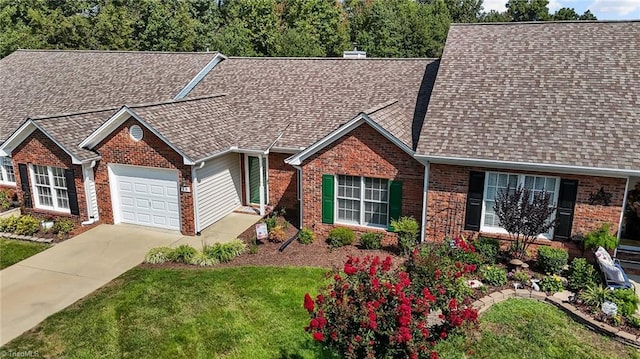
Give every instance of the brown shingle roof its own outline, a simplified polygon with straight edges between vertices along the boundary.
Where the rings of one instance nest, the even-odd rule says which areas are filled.
[[[234,109],[236,120],[241,124],[242,132],[238,138],[239,146],[250,148],[262,148],[272,142],[286,126],[290,124],[281,139],[276,143],[276,147],[295,148],[306,147],[373,105],[387,102],[394,99],[398,101],[396,117],[387,119],[386,125],[392,133],[413,148],[418,139],[411,136],[412,124],[418,123],[420,127],[437,67],[437,59],[360,59],[248,58],[230,58],[222,62],[197,85],[190,96],[198,96],[221,92],[226,93],[229,106]]]
[[[131,110],[155,129],[164,137],[194,161],[203,159],[229,149],[236,144],[236,139],[242,130],[234,118],[233,111],[229,108],[224,95],[214,95],[209,97],[189,98],[178,101],[158,104],[138,106],[130,106]]]
[[[140,103],[171,100],[217,53],[175,53],[108,51],[70,51],[18,50],[0,61],[0,140],[5,140],[27,117],[46,116],[62,113],[73,113],[90,109],[109,107],[118,107],[125,103]]]
[[[453,157],[630,170],[640,170],[640,28],[640,22],[566,22],[560,23],[486,24],[451,26],[417,151],[420,155]]]

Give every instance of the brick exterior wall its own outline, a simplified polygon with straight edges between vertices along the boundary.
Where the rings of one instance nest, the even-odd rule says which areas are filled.
[[[278,209],[285,208],[287,212],[287,216],[293,218],[297,217],[298,210],[297,187],[297,170],[283,161],[292,155],[288,154],[278,153],[270,153],[268,159],[268,166],[269,204]]]
[[[302,226],[312,228],[320,238],[326,237],[329,231],[336,226],[346,226],[338,224],[334,225],[323,224],[321,220],[322,202],[322,188],[321,183],[323,174],[338,174],[379,178],[402,181],[402,216],[413,216],[416,220],[421,221],[424,166],[368,125],[363,124],[306,160],[302,165],[303,175],[302,183],[303,199],[303,221]],[[360,233],[380,231],[385,233],[387,243],[395,240],[395,236],[383,230],[359,226],[351,228]]]
[[[95,169],[95,180],[98,202],[100,220],[106,223],[114,222],[107,164],[111,163],[141,166],[149,166],[179,170],[178,183],[184,183],[191,188],[192,184],[191,171],[192,166],[184,165],[182,156],[169,147],[166,143],[142,126],[144,134],[142,141],[135,141],[129,136],[128,127],[139,123],[133,119],[128,119],[94,148],[102,157]],[[192,192],[187,193],[179,192],[181,212],[181,232],[186,235],[195,235],[193,197]]]
[[[18,195],[18,199],[22,204],[24,199],[20,184],[22,180],[18,168],[18,163],[31,164],[63,168],[66,169],[70,168],[74,170],[75,184],[78,198],[79,216],[35,208],[35,193],[32,193],[32,201],[34,208],[30,209],[25,209],[25,212],[30,212],[36,215],[48,215],[65,216],[70,218],[79,223],[88,219],[86,199],[84,188],[82,168],[80,165],[73,165],[71,157],[43,133],[36,129],[33,133],[28,136],[12,153],[15,176],[17,185],[15,189]],[[33,189],[33,179],[29,178],[29,183]],[[27,175],[31,176],[29,170]]]
[[[446,237],[454,237],[460,235],[475,236],[479,233],[464,230],[464,224],[469,176],[469,171],[490,171],[549,176],[578,180],[578,189],[572,229],[572,235],[586,233],[607,222],[612,223],[617,232],[621,213],[626,179],[590,176],[521,171],[437,164],[430,164],[428,200],[426,235],[427,240],[442,240]],[[602,186],[607,192],[612,194],[611,202],[609,206],[589,204],[589,195],[598,191]]]

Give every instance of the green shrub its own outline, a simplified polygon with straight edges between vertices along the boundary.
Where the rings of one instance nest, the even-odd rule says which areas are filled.
[[[539,285],[541,290],[547,292],[554,292],[552,293],[558,292],[563,290],[562,279],[558,276],[554,274],[554,275],[545,276],[545,277],[540,280]]]
[[[169,247],[158,247],[150,249],[145,258],[145,262],[152,264],[161,264],[166,262],[172,260],[173,253],[173,249]]]
[[[475,247],[476,251],[480,256],[484,262],[492,264],[496,262],[499,252],[500,248],[500,244],[498,240],[493,238],[484,237],[480,237],[472,243],[474,247]]]
[[[272,212],[271,214],[263,219],[263,223],[267,224],[267,229],[270,233],[278,224],[278,213],[276,212]]]
[[[538,247],[537,265],[542,272],[552,274],[560,274],[563,269],[567,264],[568,258],[568,253],[566,250],[559,248],[555,248],[544,246]]]
[[[189,264],[193,265],[202,266],[212,266],[219,263],[217,259],[215,258],[210,257],[206,254],[203,252],[197,252],[194,256],[189,259]]]
[[[1,218],[0,221],[0,232],[11,233],[15,232],[18,223],[19,217],[17,216],[8,216],[10,217]]]
[[[55,222],[52,229],[54,233],[56,233],[58,238],[61,239],[63,238],[74,229],[75,225],[73,221],[71,219],[67,218],[60,218],[55,221]]]
[[[382,248],[382,244],[383,234],[381,233],[365,233],[361,235],[360,241],[363,248],[368,249],[380,249]]]
[[[344,246],[352,244],[355,240],[355,233],[351,229],[343,227],[336,227],[330,231],[328,236],[327,241],[331,246],[335,248]]]
[[[585,289],[590,286],[595,287],[599,280],[599,276],[593,265],[587,262],[586,258],[575,258],[571,263],[569,270],[569,274],[567,278],[568,282],[568,289],[577,293],[578,292]]]
[[[7,210],[11,207],[11,203],[12,199],[8,191],[4,190],[0,190],[0,208],[5,211]]]
[[[626,317],[630,317],[635,313],[638,308],[639,299],[635,293],[633,289],[617,289],[612,291],[611,292],[611,301],[615,303],[618,307],[618,313]]]
[[[612,291],[599,285],[589,286],[585,289],[578,293],[578,297],[585,304],[592,307],[599,307],[603,302],[607,300],[611,300],[612,296]]]
[[[391,220],[391,227],[396,234],[398,239],[398,245],[404,255],[409,255],[413,250],[416,246],[418,242],[418,237],[420,229],[419,223],[412,217],[408,217],[404,216],[399,218],[398,220]]]
[[[246,247],[245,243],[238,239],[234,239],[233,241],[225,243],[217,243],[213,245],[207,245],[203,246],[203,252],[206,256],[215,260],[221,263],[229,262],[236,257],[240,255],[245,251]]]
[[[617,244],[617,237],[611,233],[612,223],[605,223],[599,228],[589,233],[584,236],[584,245],[585,249],[596,249],[601,246],[608,251],[612,251],[616,248]]]
[[[524,284],[528,284],[530,280],[530,276],[528,272],[524,270],[517,270],[513,272],[512,271],[511,278],[513,280]]]
[[[496,266],[488,265],[480,269],[480,274],[486,283],[493,286],[504,286],[507,282],[507,271],[504,269]]]
[[[299,234],[298,237],[298,241],[303,244],[310,244],[314,242],[315,240],[315,233],[310,229],[305,227],[301,229]]]
[[[196,254],[197,250],[189,245],[184,244],[175,248],[173,251],[170,259],[174,262],[181,263],[189,264],[192,259]]]
[[[629,316],[626,318],[627,322],[628,325],[635,328],[640,328],[640,317],[638,317],[631,315],[633,316]]]
[[[40,221],[32,216],[30,215],[23,215],[19,217],[14,233],[20,235],[25,235],[32,236],[40,230]]]

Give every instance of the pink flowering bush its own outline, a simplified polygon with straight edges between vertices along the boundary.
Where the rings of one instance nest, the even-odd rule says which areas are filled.
[[[477,312],[455,299],[450,300],[440,316],[430,313],[436,298],[429,287],[416,288],[406,270],[391,270],[391,258],[367,257],[362,259],[350,257],[343,267],[343,271],[333,273],[333,281],[314,298],[306,294],[304,300],[304,307],[310,314],[310,321],[305,330],[311,334],[313,339],[347,358],[438,358],[438,354],[432,348],[438,340],[445,338],[452,329],[477,320]]]

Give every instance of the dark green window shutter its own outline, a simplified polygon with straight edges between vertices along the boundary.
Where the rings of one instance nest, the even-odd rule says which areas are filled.
[[[73,215],[79,215],[79,210],[78,201],[75,183],[75,178],[73,169],[65,169],[65,177],[67,189],[68,197],[70,212]]]
[[[389,213],[388,230],[393,232],[393,228],[391,226],[391,220],[395,220],[399,219],[402,213],[402,181],[390,181],[389,188]]]
[[[21,188],[23,195],[23,206],[26,208],[32,208],[33,206],[31,195],[31,191],[28,177],[27,164],[18,164],[20,177],[20,182]]]
[[[561,179],[558,201],[556,220],[557,218],[556,227],[554,233],[554,239],[567,240],[571,237],[572,224],[574,213],[574,209],[576,201],[578,182],[577,180]]]
[[[464,229],[467,230],[479,231],[482,218],[482,207],[484,188],[485,172],[470,171],[469,186],[467,197]]]
[[[334,176],[326,174],[322,176],[322,223],[333,224],[334,222]]]

